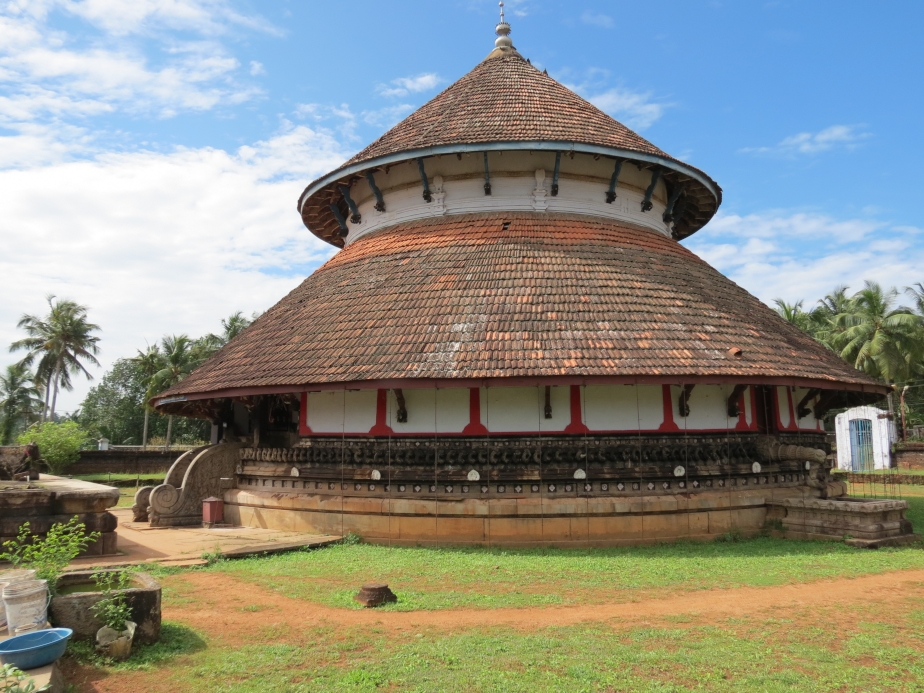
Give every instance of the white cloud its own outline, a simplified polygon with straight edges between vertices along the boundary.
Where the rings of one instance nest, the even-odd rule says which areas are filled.
[[[669,105],[655,101],[650,93],[640,93],[621,88],[612,88],[603,92],[587,96],[588,100],[596,106],[632,129],[643,130],[649,127],[662,117],[665,110]]]
[[[389,97],[404,97],[411,93],[417,93],[430,90],[441,84],[444,80],[435,73],[423,73],[418,75],[409,77],[402,77],[391,80],[388,84],[378,84],[375,92],[382,96]]]
[[[923,279],[918,261],[923,249],[912,244],[917,240],[886,222],[868,219],[836,219],[828,215],[799,212],[772,211],[750,215],[721,214],[684,244],[705,260],[768,304],[779,297],[789,301],[805,299],[807,306],[844,283],[856,291],[867,278],[889,286],[903,287]]]
[[[234,12],[219,0],[135,0],[128,2],[113,0],[21,0],[0,5],[0,78],[5,86],[0,102],[0,125],[17,131],[23,123],[68,121],[115,110],[169,117],[182,110],[198,111],[211,109],[221,104],[235,104],[252,98],[259,90],[237,80],[241,65],[214,36],[231,23],[258,26],[263,20],[249,19]],[[65,13],[91,23],[103,33],[97,35],[83,26],[73,36],[52,24],[52,14]],[[125,39],[125,33],[140,32],[161,50],[141,51],[142,43]],[[162,29],[183,29],[197,33],[203,38],[180,40]]]
[[[815,133],[805,132],[787,137],[774,146],[768,147],[744,148],[739,151],[743,153],[772,154],[776,155],[791,156],[803,154],[810,155],[837,148],[853,149],[872,135],[862,131],[862,126],[852,125],[834,125]]]
[[[379,109],[363,111],[362,116],[365,123],[375,126],[385,128],[389,128],[397,123],[410,113],[415,110],[415,106],[408,104],[399,104],[397,105]]]
[[[602,13],[597,13],[587,10],[582,13],[580,18],[583,23],[608,29],[614,27],[615,23],[612,17]]]
[[[262,63],[255,61],[250,61],[250,73],[252,76],[256,76],[265,74],[265,69]]]
[[[92,319],[103,327],[101,346],[104,367],[166,334],[186,332],[194,336],[219,328],[218,320],[238,309],[248,313],[270,307],[332,253],[332,248],[314,237],[302,224],[294,205],[307,182],[340,164],[346,157],[339,140],[323,129],[287,125],[277,135],[230,153],[213,148],[179,149],[170,153],[140,152],[99,154],[96,158],[0,172],[4,203],[0,232],[5,250],[0,256],[0,274],[9,290],[0,305],[0,346],[20,337],[14,326],[21,313],[42,311],[44,294],[52,293],[90,305]],[[64,409],[74,409],[90,386],[81,380],[76,393],[63,395]],[[0,366],[13,361],[17,357],[0,350]]]

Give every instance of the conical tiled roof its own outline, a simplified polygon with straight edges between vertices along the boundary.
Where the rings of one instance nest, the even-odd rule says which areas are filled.
[[[339,227],[328,206],[338,199],[337,185],[357,178],[366,170],[422,156],[478,150],[482,148],[539,149],[582,152],[631,159],[664,170],[666,180],[684,185],[692,203],[690,220],[680,228],[680,238],[697,231],[713,216],[721,201],[721,188],[703,172],[672,157],[532,65],[513,50],[495,50],[471,71],[334,171],[310,184],[299,200],[299,210],[307,227],[320,237],[336,245],[341,245]]]
[[[240,393],[297,391],[305,386],[350,382],[392,387],[403,380],[464,383],[523,378],[558,378],[576,382],[711,382],[784,384],[878,393],[885,387],[837,357],[671,238],[616,222],[556,214],[459,215],[413,222],[365,236],[350,244],[194,373],[163,395],[233,396]]]
[[[529,141],[552,141],[581,143],[671,158],[666,153],[526,61],[515,52],[487,58],[463,77],[349,160],[343,167],[400,152],[444,145]]]

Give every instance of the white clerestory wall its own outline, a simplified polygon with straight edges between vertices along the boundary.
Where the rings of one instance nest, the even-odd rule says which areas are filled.
[[[689,416],[682,416],[678,408],[682,387],[665,385],[609,385],[553,386],[549,388],[550,418],[545,418],[546,387],[425,388],[402,390],[407,416],[406,422],[398,422],[398,396],[394,390],[332,390],[304,393],[302,398],[301,435],[405,435],[564,434],[654,432],[676,433],[689,432],[758,431],[753,388],[748,388],[740,397],[740,416],[728,417],[727,401],[733,390],[733,385],[697,385],[689,395]],[[794,410],[808,391],[802,388],[776,387],[774,391],[771,427],[786,431],[821,431],[821,426],[813,414],[797,419]]]
[[[652,209],[642,213],[641,206],[653,173],[627,161],[622,165],[616,191],[617,198],[610,204],[605,201],[614,162],[610,159],[595,159],[589,155],[562,156],[558,196],[551,196],[555,157],[554,153],[505,151],[489,153],[491,195],[485,195],[484,188],[483,152],[464,154],[460,160],[454,155],[426,158],[424,164],[433,201],[427,203],[423,198],[423,188],[416,159],[400,163],[374,173],[375,184],[383,194],[386,212],[375,211],[376,198],[366,180],[359,180],[350,187],[350,194],[362,216],[359,223],[347,222],[349,232],[345,241],[347,245],[370,233],[396,224],[433,217],[486,212],[543,212],[576,214],[624,222],[670,236],[670,224],[663,221],[667,192],[663,180],[658,181],[651,199]]]

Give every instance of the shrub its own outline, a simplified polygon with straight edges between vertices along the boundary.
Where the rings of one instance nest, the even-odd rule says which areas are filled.
[[[0,665],[0,693],[37,693],[37,691],[45,691],[50,688],[50,684],[47,684],[40,689],[36,689],[34,681],[26,674],[11,664]]]
[[[51,526],[46,536],[42,538],[32,535],[29,521],[21,524],[17,538],[4,542],[0,560],[9,561],[14,567],[32,569],[36,570],[36,578],[47,580],[49,589],[53,595],[56,591],[57,581],[66,566],[84,550],[90,543],[100,538],[100,532],[86,533],[84,524],[75,516],[67,523],[57,523]]]
[[[102,621],[104,625],[118,632],[125,631],[127,621],[131,619],[131,608],[126,599],[126,594],[120,591],[127,589],[131,583],[131,573],[123,571],[104,571],[93,574],[94,581],[103,594],[103,598],[91,607],[94,615]]]
[[[88,434],[72,421],[61,423],[47,422],[33,425],[18,436],[17,440],[19,444],[25,445],[33,441],[39,445],[39,452],[48,465],[52,473],[57,474],[63,471],[66,466],[79,459],[79,452],[82,446],[88,439]]]

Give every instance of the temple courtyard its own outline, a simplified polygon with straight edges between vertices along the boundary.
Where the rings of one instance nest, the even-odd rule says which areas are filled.
[[[153,568],[164,588],[162,642],[139,650],[127,664],[105,665],[77,647],[63,662],[66,677],[76,691],[390,691],[832,691],[917,690],[924,677],[924,554],[919,545],[863,551],[841,543],[727,536],[722,541],[607,549],[535,550],[404,548],[370,545],[353,541],[273,555],[213,561],[206,566]],[[364,610],[352,600],[360,585],[374,580],[388,583],[398,596],[398,603]],[[924,498],[904,487],[912,522],[924,521]]]

